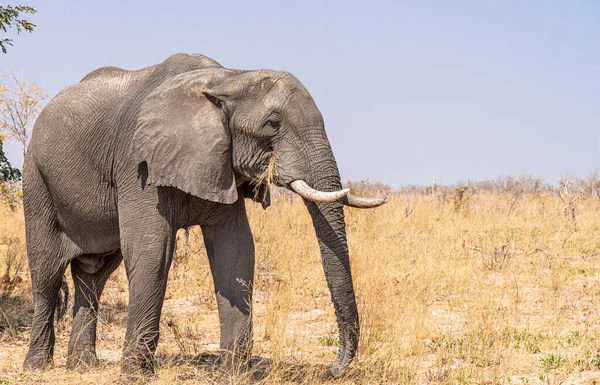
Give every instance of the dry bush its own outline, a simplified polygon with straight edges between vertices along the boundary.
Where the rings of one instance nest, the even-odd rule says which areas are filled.
[[[454,209],[456,213],[468,211],[468,208],[471,194],[471,190],[469,186],[462,184],[456,187],[454,193],[453,201],[454,205]]]
[[[26,256],[24,226],[21,210],[14,211],[8,207],[0,205],[0,218],[3,218],[0,222],[0,295],[4,297],[8,296],[23,280],[26,273]]]
[[[0,341],[7,339],[11,341],[20,338],[25,339],[21,332],[29,325],[32,309],[29,291],[28,274],[26,266],[25,235],[22,209],[18,208],[14,210],[0,202]]]
[[[301,200],[284,194],[276,195],[268,211],[248,201],[249,218],[253,229],[257,260],[254,305],[254,354],[269,359],[257,362],[255,372],[231,378],[213,366],[219,341],[217,313],[213,287],[200,229],[191,227],[187,241],[183,230],[179,234],[177,254],[171,271],[163,314],[156,384],[248,383],[250,375],[257,384],[504,384],[591,383],[600,379],[600,357],[597,346],[600,335],[600,229],[598,225],[599,199],[577,200],[577,232],[564,223],[563,203],[557,194],[524,193],[509,216],[505,195],[469,187],[468,215],[455,211],[454,190],[443,196],[439,187],[433,200],[429,194],[391,195],[390,203],[375,210],[345,210],[351,261],[361,320],[360,352],[345,377],[327,382],[324,378],[326,365],[335,358],[338,343],[335,319],[310,218]],[[21,326],[16,338],[10,337],[0,313],[0,379],[11,383],[111,383],[117,378],[127,310],[127,279],[121,266],[109,281],[101,302],[98,350],[104,366],[85,374],[65,371],[69,327],[59,328],[55,357],[56,367],[41,374],[20,372],[25,351],[30,314],[23,310],[31,307],[25,289],[29,283],[25,269],[18,274],[25,280],[9,297],[20,296],[21,306],[2,304],[6,317]],[[0,211],[0,237],[22,236],[22,212]]]
[[[0,204],[9,208],[13,211],[17,210],[21,207],[22,203],[22,195],[21,182],[9,181],[4,182],[0,183]]]
[[[600,199],[600,169],[595,169],[590,172],[587,177],[580,179],[579,182],[582,192],[582,194],[589,198]]]
[[[351,188],[352,193],[356,195],[363,196],[385,196],[389,195],[392,190],[392,187],[383,183],[379,182],[372,182],[368,180],[362,180],[357,182],[355,181],[347,181],[347,187]]]

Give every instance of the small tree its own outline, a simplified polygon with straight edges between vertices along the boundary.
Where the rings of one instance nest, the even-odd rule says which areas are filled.
[[[23,31],[32,32],[35,26],[35,25],[21,18],[21,14],[32,14],[36,12],[35,8],[27,6],[13,6],[10,5],[6,6],[0,6],[0,29],[6,34],[8,28],[16,27],[17,33],[19,33]],[[7,53],[6,46],[8,45],[13,46],[12,39],[4,38],[0,38],[0,48],[5,55]]]
[[[20,181],[21,177],[21,173],[19,169],[13,168],[7,159],[3,151],[3,139],[0,135],[0,183],[11,181]]]
[[[581,196],[581,190],[577,183],[577,180],[574,175],[567,174],[563,174],[558,180],[559,189],[557,191],[559,197],[565,205],[563,208],[563,215],[568,220],[572,220],[574,230],[577,229],[576,206],[575,204]]]
[[[520,199],[521,199],[525,192],[523,185],[519,177],[509,175],[507,176],[502,176],[497,179],[497,183],[500,189],[509,202],[509,206],[508,213],[509,215],[513,213]]]
[[[3,142],[2,143],[3,136],[0,134],[0,203],[7,205],[12,210],[16,210],[20,205],[22,195],[21,190],[21,174],[20,170],[11,166],[4,153],[2,148]]]
[[[469,195],[470,187],[467,185],[461,183],[457,185],[454,191],[454,196],[453,200],[454,204],[454,209],[456,213],[463,211],[467,208],[469,201],[470,196]]]
[[[9,139],[15,140],[21,145],[23,156],[25,156],[31,135],[31,131],[35,120],[43,108],[44,102],[48,97],[48,94],[43,91],[43,87],[24,78],[23,71],[16,73],[11,67],[9,73],[10,77],[4,76],[0,77],[0,131],[5,133]]]
[[[600,169],[595,169],[590,172],[587,178],[582,179],[580,182],[584,194],[588,197],[596,198],[600,199]]]

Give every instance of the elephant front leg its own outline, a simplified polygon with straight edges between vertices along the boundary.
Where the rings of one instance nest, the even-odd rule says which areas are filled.
[[[219,225],[209,226],[202,226],[205,243],[215,288],[220,322],[220,347],[222,351],[222,363],[231,369],[245,367],[250,359],[252,347],[252,325],[251,308],[255,260],[254,255],[254,244],[247,217],[243,198],[240,198],[232,207],[226,218]]]
[[[133,379],[152,375],[154,371],[154,354],[158,343],[160,318],[164,299],[168,275],[174,249],[175,234],[171,227],[160,217],[150,217],[141,215],[142,221],[128,221],[121,224],[121,241],[123,257],[129,282],[129,302],[127,326],[123,350],[122,367],[123,374]]]

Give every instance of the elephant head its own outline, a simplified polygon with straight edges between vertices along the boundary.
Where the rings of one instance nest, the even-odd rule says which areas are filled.
[[[218,68],[209,68],[184,73],[173,77],[153,91],[142,104],[133,141],[133,149],[139,161],[148,163],[147,183],[162,186],[173,186],[200,198],[227,204],[233,203],[238,199],[237,188],[241,183],[250,183],[267,191],[264,187],[270,183],[286,187],[302,196],[311,215],[321,252],[323,267],[335,309],[340,336],[339,355],[329,369],[335,375],[341,373],[350,363],[356,352],[359,334],[359,321],[350,268],[343,205],[366,208],[379,206],[388,200],[353,197],[342,187],[336,162],[327,137],[322,116],[309,93],[301,83],[289,73],[269,70],[241,71]]]

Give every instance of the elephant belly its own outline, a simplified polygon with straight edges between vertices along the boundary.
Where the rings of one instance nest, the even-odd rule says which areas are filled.
[[[54,199],[55,206],[61,231],[77,250],[77,254],[105,254],[113,252],[120,248],[119,225],[116,204],[114,197],[115,192],[110,189],[100,189],[98,185],[91,183],[88,187],[79,192],[65,191],[62,196],[69,194],[70,199]]]

